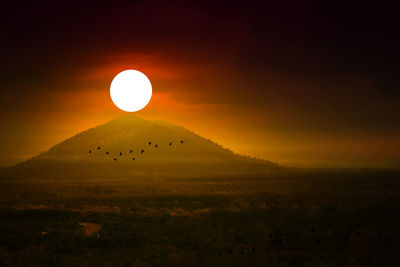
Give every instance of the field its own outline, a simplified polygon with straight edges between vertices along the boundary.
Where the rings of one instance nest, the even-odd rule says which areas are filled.
[[[187,178],[139,177],[117,177],[113,179],[76,179],[39,178],[20,179],[3,178],[0,182],[0,266],[400,266],[400,177],[399,172],[376,170],[291,170],[265,176],[224,176]]]

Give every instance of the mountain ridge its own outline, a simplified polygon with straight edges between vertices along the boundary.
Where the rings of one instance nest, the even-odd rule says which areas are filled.
[[[44,173],[55,166],[75,166],[87,174],[87,169],[109,170],[117,173],[123,170],[127,173],[139,173],[143,174],[150,173],[156,173],[158,169],[162,174],[166,171],[171,174],[175,172],[186,174],[207,174],[220,173],[225,174],[241,172],[252,173],[257,169],[266,170],[283,168],[275,163],[238,154],[209,139],[203,137],[181,126],[161,120],[151,121],[137,116],[125,115],[79,133],[57,144],[46,151],[16,166],[18,168],[40,170]],[[114,166],[120,166],[116,172]]]

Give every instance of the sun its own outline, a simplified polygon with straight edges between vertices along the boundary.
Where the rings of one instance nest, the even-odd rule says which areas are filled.
[[[129,112],[133,112],[138,111],[144,108],[149,102],[152,96],[152,87],[150,81],[146,75],[139,71],[135,70],[126,70],[121,72],[115,76],[111,83],[110,90],[110,95],[113,102],[119,109]]]

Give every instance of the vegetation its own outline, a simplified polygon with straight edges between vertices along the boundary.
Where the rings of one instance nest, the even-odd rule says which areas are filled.
[[[0,266],[345,266],[396,266],[400,264],[399,250],[400,226],[400,185],[398,172],[369,171],[287,171],[268,176],[160,177],[129,177],[72,179],[52,177],[29,179],[2,178],[0,186]]]

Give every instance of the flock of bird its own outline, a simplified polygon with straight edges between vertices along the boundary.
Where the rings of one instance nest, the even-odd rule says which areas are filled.
[[[145,150],[143,149],[141,149],[140,152],[142,154],[144,154]],[[110,153],[111,152],[107,151],[104,153],[108,156]],[[149,147],[150,145],[151,147],[152,143],[150,140],[148,143]],[[169,146],[172,146],[173,144],[172,140],[170,143],[169,141]],[[132,148],[131,150],[130,148],[129,154],[132,154],[133,152]],[[91,150],[89,150],[88,153],[91,154],[94,152]],[[98,145],[97,150],[101,150],[101,147],[99,146]],[[121,156],[124,154],[121,152],[119,152],[119,156]],[[115,157],[113,159],[115,163],[117,160],[117,158]],[[182,144],[185,142],[182,140],[181,139],[180,144]],[[157,148],[158,148],[158,144],[155,144],[154,147]],[[135,160],[136,158],[137,157],[132,157],[132,160]]]

